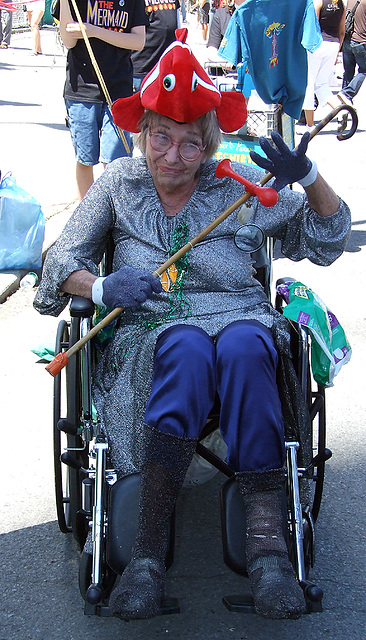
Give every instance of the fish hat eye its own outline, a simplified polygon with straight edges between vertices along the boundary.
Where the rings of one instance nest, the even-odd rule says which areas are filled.
[[[176,79],[174,74],[169,74],[163,78],[163,84],[164,88],[168,91],[172,91],[174,88],[176,83]]]
[[[193,72],[192,79],[192,83],[191,90],[194,91],[197,87],[199,83],[198,80],[198,76],[196,72]]]

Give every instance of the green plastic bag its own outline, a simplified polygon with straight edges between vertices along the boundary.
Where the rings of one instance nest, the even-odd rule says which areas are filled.
[[[315,381],[327,387],[333,386],[334,377],[338,374],[342,366],[350,360],[352,351],[344,331],[336,316],[328,309],[320,297],[302,283],[298,281],[278,285],[277,289],[287,303],[282,313],[285,317],[303,326],[311,336],[311,366]]]

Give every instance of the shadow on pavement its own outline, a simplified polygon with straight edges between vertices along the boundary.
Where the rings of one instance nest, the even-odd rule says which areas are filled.
[[[168,573],[167,595],[178,597],[182,613],[148,620],[126,623],[114,618],[101,618],[84,616],[84,604],[78,591],[78,548],[71,535],[61,534],[55,521],[0,535],[0,549],[2,560],[1,582],[2,604],[0,639],[7,640],[86,640],[90,635],[105,640],[131,640],[165,638],[176,640],[291,640],[300,633],[309,640],[329,639],[340,640],[347,634],[347,640],[360,640],[364,629],[362,608],[364,552],[361,531],[358,523],[352,535],[340,515],[350,516],[361,487],[354,482],[359,475],[360,465],[356,464],[350,472],[331,462],[327,476],[325,494],[318,526],[318,551],[316,565],[310,575],[324,590],[324,612],[306,615],[297,621],[277,621],[265,620],[254,614],[229,613],[222,603],[222,595],[243,592],[246,580],[235,575],[225,567],[222,557],[219,506],[219,491],[223,478],[220,474],[204,485],[183,491],[178,507],[175,563]],[[353,558],[360,551],[360,567],[347,560]]]

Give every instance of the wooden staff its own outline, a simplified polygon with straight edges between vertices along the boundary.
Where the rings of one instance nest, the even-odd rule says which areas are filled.
[[[78,7],[75,0],[71,0],[80,28],[87,49],[94,69],[103,92],[107,103],[112,111],[112,101],[107,87],[95,57],[91,46],[83,23],[81,17]],[[116,125],[124,146],[127,153],[130,153],[130,149],[126,138],[124,132],[121,128]]]
[[[253,195],[249,192],[246,192],[219,215],[196,236],[182,247],[171,257],[152,273],[158,277],[183,256],[199,242],[203,239],[232,213],[245,203]],[[78,351],[103,328],[105,327],[123,312],[123,308],[116,307],[86,334],[66,351],[57,354],[53,360],[46,366],[46,370],[53,376],[57,375],[67,364],[70,357]],[[345,110],[349,111],[352,117],[352,124],[351,135],[348,132],[337,136],[340,140],[348,139],[356,131],[358,122],[356,113],[354,109],[347,105],[341,105],[333,110],[311,131],[310,140],[340,112],[338,111]],[[258,183],[263,187],[270,179],[274,177],[272,173],[266,173]]]

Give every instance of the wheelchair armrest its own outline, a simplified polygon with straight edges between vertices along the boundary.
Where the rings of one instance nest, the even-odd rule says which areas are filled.
[[[283,277],[278,279],[276,282],[276,286],[281,285],[279,284],[284,284],[293,282],[297,282],[296,281],[294,278],[287,276],[288,277]]]
[[[290,277],[283,277],[278,279],[277,278],[276,285],[275,308],[277,311],[282,312],[283,307],[283,303],[285,302],[283,295],[279,292],[277,288],[279,285],[293,282],[297,281],[294,278]]]
[[[72,296],[70,304],[70,313],[71,317],[82,318],[91,317],[94,312],[94,303],[89,299],[79,296]]]

